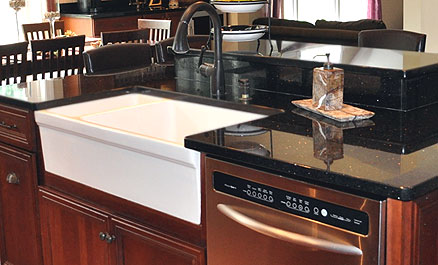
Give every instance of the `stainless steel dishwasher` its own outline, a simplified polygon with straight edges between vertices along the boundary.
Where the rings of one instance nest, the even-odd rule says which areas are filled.
[[[213,159],[207,158],[205,170],[206,181],[207,265],[310,265],[330,264],[351,265],[355,264],[368,265],[384,264],[384,235],[385,201],[373,200],[293,180],[267,173]]]

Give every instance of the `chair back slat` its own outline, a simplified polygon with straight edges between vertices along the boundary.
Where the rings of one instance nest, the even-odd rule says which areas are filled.
[[[171,21],[172,20],[168,20],[146,19],[138,19],[138,28],[143,29],[149,29],[149,36],[148,43],[152,45],[162,40],[166,39],[170,37]]]
[[[42,23],[37,23],[23,24],[22,27],[24,36],[26,41],[37,40],[49,39],[52,38],[50,28],[50,23],[48,22],[40,22]],[[64,21],[60,20],[56,20],[58,21],[55,21],[55,36],[57,36],[64,35],[65,31],[64,30]]]
[[[25,82],[26,80],[28,62],[27,60],[28,42],[20,42],[6,45],[0,45],[0,84],[8,84],[12,83]]]
[[[85,42],[85,35],[84,35],[70,37],[42,40],[35,40],[31,41],[32,57],[32,71],[34,80],[38,79],[38,75],[41,74],[43,79],[45,79],[46,74],[49,74],[50,78],[54,78],[54,73],[56,73],[57,77],[83,73],[83,65],[82,54],[84,50]]]
[[[105,32],[101,32],[101,37],[102,45],[112,44],[119,43],[146,43],[148,39],[148,34],[149,30],[145,29],[135,29],[133,30],[117,31]]]

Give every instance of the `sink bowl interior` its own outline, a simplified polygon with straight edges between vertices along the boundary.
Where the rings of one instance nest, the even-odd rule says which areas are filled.
[[[241,123],[265,117],[264,115],[256,114],[205,105],[173,100],[159,101],[147,104],[139,105],[129,108],[124,108],[111,111],[94,114],[80,117],[82,120],[111,128],[133,133],[183,145],[185,136],[215,129],[229,126],[237,123]]]

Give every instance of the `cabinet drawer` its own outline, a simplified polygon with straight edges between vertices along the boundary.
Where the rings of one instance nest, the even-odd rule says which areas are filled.
[[[29,111],[12,107],[6,105],[0,104],[0,141],[23,148],[29,150],[33,150],[34,146],[34,130],[33,116],[31,111]]]

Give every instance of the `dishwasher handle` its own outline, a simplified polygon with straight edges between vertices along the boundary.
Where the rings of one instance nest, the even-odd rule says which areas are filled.
[[[363,254],[361,249],[354,246],[337,243],[322,239],[307,236],[288,231],[265,224],[251,218],[237,211],[228,205],[222,204],[217,205],[218,210],[226,216],[240,224],[257,232],[273,238],[285,241],[307,247],[319,249],[339,254],[350,255],[356,255],[360,256]]]

